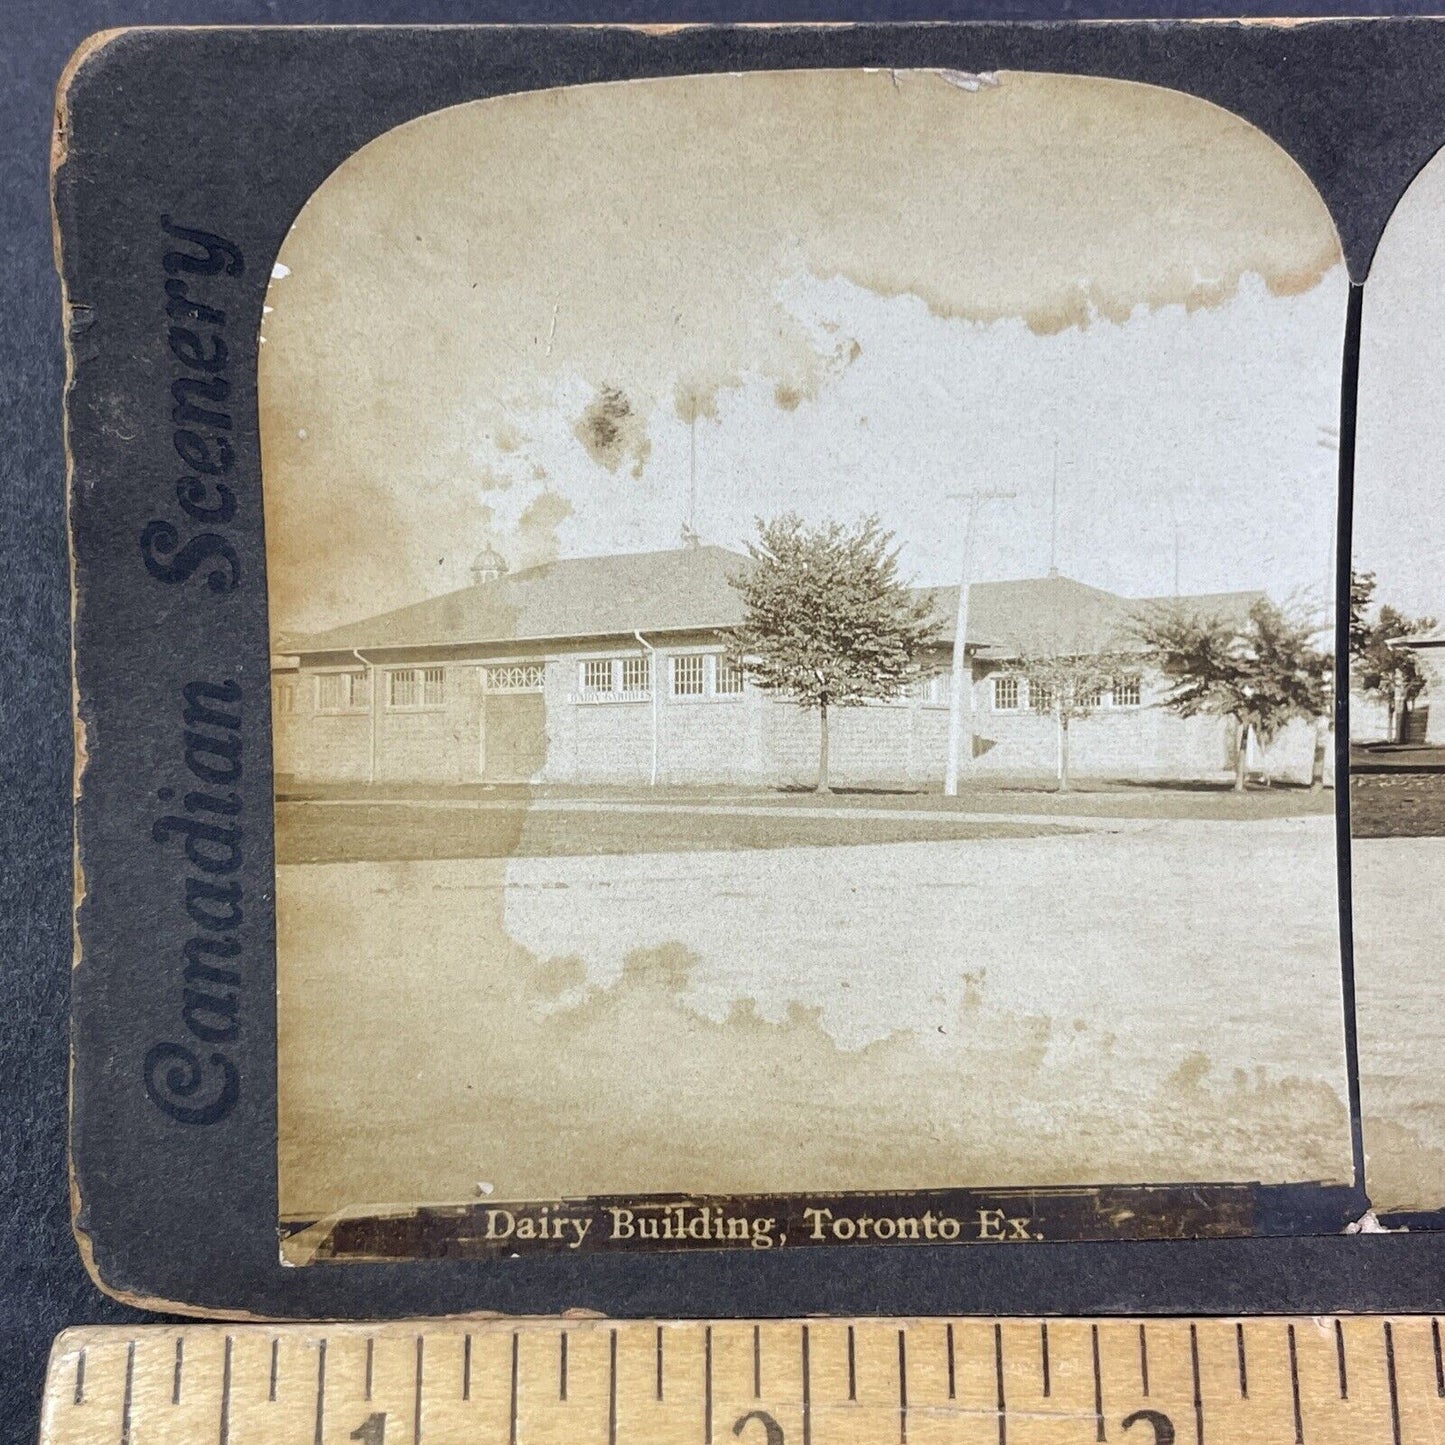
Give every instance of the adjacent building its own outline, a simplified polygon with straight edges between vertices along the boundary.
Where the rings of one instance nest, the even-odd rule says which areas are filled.
[[[282,786],[292,782],[807,785],[817,772],[817,715],[755,687],[727,657],[727,633],[742,620],[741,597],[729,580],[750,565],[747,557],[717,546],[686,546],[675,550],[562,560],[513,572],[490,550],[477,559],[468,588],[311,635],[280,638],[273,673],[275,764]],[[1095,638],[1100,651],[1129,650],[1130,619],[1156,599],[1130,599],[1059,576],[977,584],[970,589],[966,654],[972,769],[992,775],[1051,776],[1057,762],[1056,728],[1045,699],[1032,695],[1018,659],[1058,650],[1057,638]],[[1182,719],[1155,705],[1166,688],[1140,657],[1070,730],[1073,774],[1142,779],[1222,779],[1234,770],[1233,729],[1220,718]],[[932,674],[898,700],[830,713],[832,772],[835,783],[931,785],[941,782],[945,765],[956,588],[926,589],[944,626]],[[1312,730],[1300,723],[1270,749],[1270,770],[1307,781],[1313,755]],[[1242,618],[1261,593],[1239,592],[1180,599],[1203,613]]]
[[[1445,626],[1438,626],[1426,632],[1398,639],[1391,645],[1407,649],[1414,654],[1425,681],[1425,691],[1403,710],[1396,722],[1396,737],[1389,740],[1421,745],[1445,745],[1445,702],[1432,708],[1431,699],[1445,699]]]

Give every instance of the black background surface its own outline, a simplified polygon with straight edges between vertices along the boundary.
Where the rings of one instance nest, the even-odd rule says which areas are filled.
[[[99,1294],[86,1278],[70,1235],[65,1177],[66,1022],[70,940],[70,768],[68,606],[60,407],[63,372],[59,292],[52,265],[47,177],[54,83],[69,52],[90,31],[119,24],[391,21],[928,18],[1041,18],[1168,14],[1173,7],[1027,4],[902,6],[657,4],[634,5],[351,3],[74,3],[64,7],[14,0],[0,7],[0,260],[4,300],[0,313],[0,760],[0,1165],[0,1442],[33,1440],[44,1357],[52,1335],[65,1325],[144,1318]],[[1194,1299],[1230,1300],[1233,1308],[1324,1310],[1436,1307],[1445,1277],[1445,1235],[1142,1246],[1038,1246],[1026,1251],[1032,1260],[952,1251],[910,1292],[909,1309],[941,1312],[1000,1304],[1017,1274],[1013,1308],[1067,1310],[1076,1299],[1107,1297],[1116,1310],[1147,1304],[1189,1310]],[[777,1290],[766,1261],[739,1259],[712,1286],[734,1291],[738,1311],[887,1310],[896,1299],[903,1252],[820,1252],[791,1261],[785,1290]],[[613,1312],[685,1314],[694,1306],[681,1284],[697,1270],[667,1257],[629,1259],[625,1272],[594,1260],[588,1293],[605,1294]],[[1429,6],[1347,4],[1271,7],[1274,13],[1409,13]],[[1239,7],[1197,5],[1172,12],[1184,15],[1238,14]]]

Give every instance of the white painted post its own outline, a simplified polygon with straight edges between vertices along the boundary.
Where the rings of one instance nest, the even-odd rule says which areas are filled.
[[[966,649],[969,614],[970,562],[973,529],[979,507],[987,500],[1013,498],[1014,492],[976,490],[954,495],[953,499],[966,501],[959,591],[952,654],[948,746],[944,792],[949,797],[957,796],[960,765],[964,736],[963,716],[967,692],[967,705],[972,712],[971,677],[966,677],[967,659]],[[970,733],[968,751],[972,752],[972,738]]]

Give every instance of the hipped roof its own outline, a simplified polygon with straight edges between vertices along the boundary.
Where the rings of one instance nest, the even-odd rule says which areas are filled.
[[[742,598],[730,581],[752,565],[748,557],[717,545],[654,552],[567,559],[528,568],[418,603],[316,633],[280,638],[277,651],[300,655],[463,648],[655,634],[710,632],[734,627],[743,621]],[[969,591],[968,648],[994,658],[1130,649],[1131,620],[1153,606],[1179,604],[1198,614],[1242,621],[1262,591],[1194,595],[1180,598],[1131,599],[1057,575],[1048,578],[974,583]],[[958,598],[957,586],[917,589],[932,598],[944,645],[952,645]]]

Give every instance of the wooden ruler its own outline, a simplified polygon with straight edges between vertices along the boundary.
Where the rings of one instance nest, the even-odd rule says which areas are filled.
[[[1428,1316],[1222,1319],[886,1319],[698,1322],[577,1319],[405,1322],[371,1325],[201,1325],[178,1328],[83,1328],[64,1332],[51,1353],[40,1445],[582,1445],[997,1445],[1207,1445],[1433,1445],[1445,1439],[1445,1376],[1439,1323]]]

